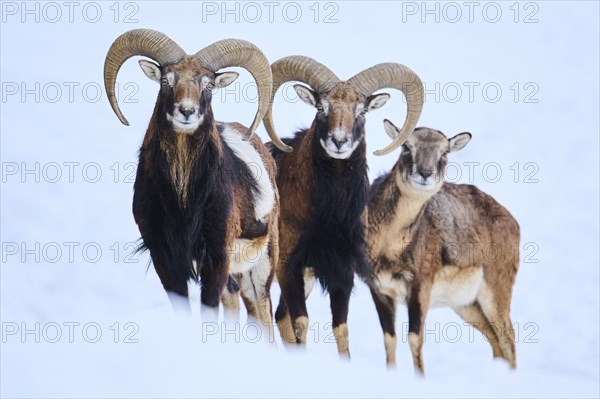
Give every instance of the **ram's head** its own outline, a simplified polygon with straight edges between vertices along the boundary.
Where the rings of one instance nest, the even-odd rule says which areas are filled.
[[[262,52],[253,44],[243,40],[231,39],[222,40],[208,46],[192,55],[187,55],[178,44],[162,33],[146,29],[136,29],[125,33],[118,37],[111,46],[105,59],[104,74],[105,88],[112,108],[123,124],[129,124],[119,108],[115,94],[115,85],[118,72],[123,63],[132,56],[145,56],[155,61],[139,60],[140,65],[146,76],[160,84],[160,90],[157,105],[158,118],[171,124],[176,133],[194,133],[203,122],[212,120],[211,98],[213,89],[228,86],[238,77],[238,72],[217,72],[223,68],[235,66],[244,68],[250,72],[256,81],[258,92],[258,111],[246,135],[247,140],[251,137],[267,110],[271,94],[272,82],[271,70],[268,61]]]
[[[372,94],[378,90],[385,88],[394,88],[403,92],[407,100],[408,107],[406,120],[400,134],[394,141],[384,148],[375,152],[376,155],[384,155],[399,147],[413,131],[421,113],[424,97],[422,82],[414,72],[401,64],[391,63],[378,64],[359,73],[346,81],[342,81],[328,68],[311,58],[302,56],[290,56],[277,61],[271,66],[273,74],[273,98],[279,86],[290,81],[301,81],[310,87],[297,84],[294,87],[301,100],[316,108],[317,112],[315,119],[318,139],[326,154],[332,158],[343,159],[348,158],[363,140],[364,134],[365,113],[382,107],[390,97],[387,93]],[[264,123],[271,137],[277,137],[273,124],[271,106],[265,116]],[[274,144],[284,151],[291,151],[290,147],[278,140],[274,140]]]

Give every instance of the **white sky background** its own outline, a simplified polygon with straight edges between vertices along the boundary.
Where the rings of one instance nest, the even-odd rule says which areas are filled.
[[[2,262],[0,291],[2,331],[14,324],[99,320],[106,338],[113,321],[138,322],[140,343],[127,347],[104,340],[92,345],[77,337],[74,343],[35,343],[30,336],[2,336],[1,396],[188,395],[264,395],[495,396],[598,396],[599,226],[599,3],[591,1],[485,2],[408,2],[273,2],[272,8],[263,2],[121,2],[28,3],[3,1],[0,45],[2,94],[0,115],[2,176],[1,209]],[[503,363],[492,362],[487,342],[427,342],[424,350],[428,381],[414,381],[408,345],[399,341],[397,371],[386,374],[380,327],[369,294],[359,282],[350,307],[351,365],[337,362],[334,346],[319,340],[302,356],[270,351],[259,345],[203,344],[194,341],[199,321],[172,319],[167,299],[152,268],[146,276],[147,255],[133,257],[138,263],[128,263],[129,243],[140,237],[131,214],[132,183],[129,179],[159,88],[143,75],[134,58],[124,63],[117,86],[131,97],[120,106],[132,126],[121,126],[101,89],[104,57],[112,41],[124,31],[141,27],[163,31],[190,53],[223,38],[241,38],[257,44],[271,61],[293,54],[308,55],[329,67],[343,80],[379,62],[399,62],[418,72],[427,89],[426,101],[419,125],[438,129],[450,136],[467,130],[474,135],[470,145],[452,157],[456,182],[473,183],[499,200],[520,222],[522,234],[522,260],[511,311],[523,337],[530,333],[523,325],[534,322],[536,343],[517,343],[519,370],[510,374]],[[392,98],[384,107],[367,116],[367,139],[371,179],[392,167],[399,153],[377,158],[370,153],[390,142],[381,123],[386,117],[401,125],[406,107],[400,92],[389,90]],[[256,110],[255,93],[250,75],[244,70],[231,91],[213,95],[215,118],[249,124]],[[311,123],[315,110],[298,101],[292,90],[276,96],[275,123],[282,138]],[[325,325],[329,320],[328,299],[314,292],[308,303],[311,320]],[[463,323],[448,310],[433,310],[427,322]],[[96,263],[80,249],[89,242],[103,249]],[[331,374],[329,380],[289,390],[301,378],[313,380],[325,373]],[[244,375],[233,378],[245,384],[229,384],[227,366]],[[71,261],[65,242],[78,243]],[[398,325],[406,321],[405,308],[399,307]],[[54,256],[51,243],[57,243],[63,253]],[[271,294],[276,303],[279,290],[275,283]],[[135,369],[125,365],[144,359]],[[470,176],[468,162],[476,163]],[[262,124],[258,133],[267,140]],[[22,247],[35,249],[26,255]]]

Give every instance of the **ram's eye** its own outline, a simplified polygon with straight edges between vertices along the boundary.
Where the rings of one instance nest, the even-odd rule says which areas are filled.
[[[206,90],[212,91],[213,90],[215,86],[214,83],[210,82],[206,84]]]
[[[316,107],[317,111],[321,113],[322,112],[324,112],[324,107],[323,109],[322,103],[321,105],[320,103],[316,105]]]
[[[166,80],[166,85],[168,85],[172,87],[174,87],[176,79],[175,73],[173,72],[169,72],[165,74],[164,75],[164,76]]]
[[[355,111],[356,117],[364,116],[366,113],[366,109],[363,104],[358,104]]]

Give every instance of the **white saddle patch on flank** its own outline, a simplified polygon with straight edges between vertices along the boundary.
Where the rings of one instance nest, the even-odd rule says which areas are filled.
[[[254,207],[256,219],[261,221],[265,221],[265,217],[272,212],[275,202],[275,193],[265,166],[259,153],[253,146],[250,141],[244,141],[240,132],[232,130],[226,127],[221,134],[222,137],[238,158],[247,164],[250,171],[257,183],[258,192],[254,200]]]
[[[430,307],[457,307],[469,305],[475,301],[481,294],[481,289],[485,286],[484,279],[483,268],[475,266],[458,268],[460,267],[445,265],[441,270],[436,273],[431,291]],[[378,287],[382,293],[396,299],[401,303],[405,303],[410,293],[410,285],[403,279],[394,278],[390,272],[380,272],[377,276]]]
[[[262,260],[268,256],[268,240],[260,240],[236,239],[233,247],[230,251],[230,266],[229,273],[242,273],[255,267]]]
[[[483,268],[475,266],[458,268],[454,266],[443,266],[441,270],[437,273],[435,277],[431,295],[431,307],[452,307],[465,306],[474,302],[476,298],[484,280],[483,272]]]

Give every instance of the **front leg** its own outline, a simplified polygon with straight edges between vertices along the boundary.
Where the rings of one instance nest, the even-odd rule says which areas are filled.
[[[384,342],[386,354],[386,361],[389,368],[395,367],[396,361],[395,357],[396,347],[395,317],[396,309],[396,299],[381,292],[375,285],[371,285],[370,288],[372,297],[374,301],[380,322],[384,335]]]
[[[134,193],[132,211],[144,243],[144,247],[149,250],[155,270],[175,310],[183,309],[189,311],[188,292],[187,282],[192,277],[190,249],[185,246],[186,240],[179,233],[184,220],[173,198],[172,193],[166,190],[161,197],[161,192],[156,185],[143,171],[143,157],[140,157],[140,165],[134,187]]]
[[[424,279],[414,281],[411,287],[411,292],[407,300],[409,328],[408,338],[409,344],[412,354],[415,372],[419,375],[424,376],[424,371],[422,350],[424,334],[424,325],[430,302],[432,283],[429,279]]]
[[[341,357],[350,357],[347,321],[350,297],[352,289],[352,285],[345,287],[341,287],[330,290],[330,304],[332,313],[333,329],[334,334],[337,344],[338,352]]]
[[[422,377],[424,373],[422,349],[424,337],[424,324],[431,300],[431,293],[433,286],[435,274],[439,271],[442,266],[441,255],[441,238],[437,232],[427,231],[419,231],[414,247],[418,249],[411,255],[408,266],[414,268],[416,274],[410,285],[409,294],[407,298],[409,329],[408,339],[413,358],[415,372]]]
[[[201,288],[201,304],[204,305],[203,312],[215,317],[218,315],[218,308],[221,296],[228,280],[229,272],[229,250],[232,246],[234,233],[233,228],[233,223],[228,202],[220,198],[210,202],[204,213],[205,217],[202,227],[202,234],[204,251],[204,260],[200,270]]]
[[[201,286],[201,294],[202,314],[209,319],[216,320],[218,317],[218,312],[221,295],[224,289],[228,279],[228,257],[225,248],[225,240],[212,240],[211,244],[207,246],[207,250],[205,262],[200,272]]]
[[[304,292],[304,280],[301,273],[288,273],[282,270],[278,270],[278,280],[280,285],[282,296],[279,306],[276,313],[276,320],[282,339],[287,342],[306,345],[308,326],[308,316]]]
[[[169,262],[163,252],[155,248],[151,253],[152,262],[162,284],[167,294],[172,306],[175,311],[180,311],[189,312],[190,308],[188,298],[188,288],[187,283],[188,279],[177,276],[173,278],[169,275],[168,264],[174,264],[174,262]]]

